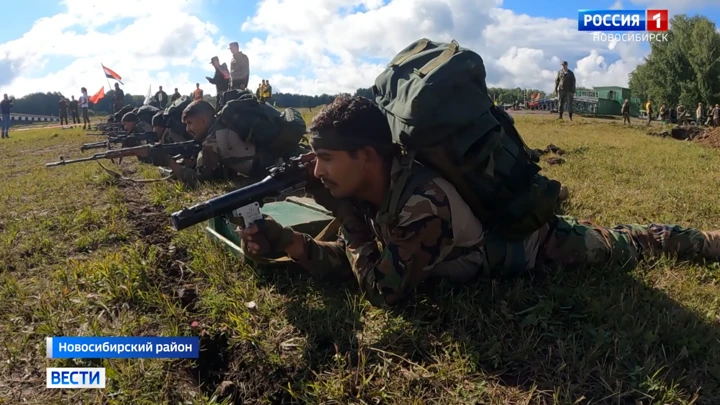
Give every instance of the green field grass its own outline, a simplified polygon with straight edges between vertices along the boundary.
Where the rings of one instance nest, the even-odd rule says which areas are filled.
[[[45,169],[45,162],[80,155],[79,145],[92,140],[78,129],[62,130],[47,129],[16,132],[0,144],[0,404],[170,404],[247,403],[408,404],[663,404],[720,404],[720,268],[717,264],[695,265],[665,259],[647,264],[629,273],[601,269],[563,270],[506,281],[481,280],[467,286],[434,285],[391,312],[373,308],[358,295],[355,284],[329,285],[314,281],[301,269],[257,270],[245,266],[207,239],[199,226],[178,233],[172,229],[168,213],[229,190],[229,183],[213,184],[190,191],[174,183],[133,184],[116,180],[92,163]],[[569,186],[570,196],[562,211],[608,226],[618,223],[668,222],[714,229],[720,228],[720,151],[692,143],[646,136],[643,128],[581,118],[572,123],[556,121],[549,116],[517,116],[517,126],[531,147],[543,148],[550,142],[566,150],[564,165],[543,164],[545,173]],[[202,351],[199,360],[118,359],[94,360],[46,360],[44,337],[74,335],[201,336]],[[107,390],[45,390],[45,367],[102,366],[107,368]],[[128,177],[158,178],[156,169],[126,158],[119,166],[108,164]]]

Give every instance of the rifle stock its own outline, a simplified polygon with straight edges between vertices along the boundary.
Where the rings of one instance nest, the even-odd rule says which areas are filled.
[[[242,212],[243,208],[257,203],[261,206],[266,198],[274,198],[287,196],[305,187],[307,175],[306,163],[300,162],[299,158],[293,158],[287,162],[269,169],[269,175],[259,182],[211,199],[188,208],[184,208],[172,214],[171,218],[174,228],[179,231],[208,220],[215,217],[229,215],[236,211]],[[246,224],[253,222],[243,217]]]
[[[112,159],[131,156],[145,157],[143,156],[158,157],[163,155],[170,156],[178,155],[187,156],[191,156],[198,153],[201,149],[201,145],[194,141],[187,141],[182,143],[142,145],[135,147],[111,150],[95,154],[89,157],[69,160],[65,160],[61,157],[59,162],[46,163],[45,167],[52,167],[75,163],[105,159]]]

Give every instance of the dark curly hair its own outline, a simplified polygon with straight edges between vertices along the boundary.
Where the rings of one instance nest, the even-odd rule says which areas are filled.
[[[315,132],[332,129],[337,136],[351,138],[360,138],[368,140],[374,145],[387,145],[389,150],[393,145],[391,130],[387,120],[383,113],[370,99],[359,96],[337,96],[332,103],[323,108],[313,119],[308,131]]]

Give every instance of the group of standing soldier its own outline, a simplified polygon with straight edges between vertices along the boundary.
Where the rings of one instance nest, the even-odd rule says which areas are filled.
[[[86,88],[82,86],[81,91],[81,95],[77,101],[73,95],[70,100],[69,100],[62,95],[59,101],[59,114],[61,125],[69,125],[68,115],[70,115],[74,125],[79,125],[81,122],[80,113],[82,110],[82,117],[83,129],[90,129],[89,111],[88,113],[89,105],[89,99]]]
[[[699,126],[709,126],[716,127],[720,126],[720,104],[708,104],[707,108],[704,107],[703,103],[699,103],[695,113],[695,123]],[[678,125],[688,125],[692,119],[691,113],[683,104],[679,104],[675,109],[675,118]],[[672,111],[664,102],[657,111],[657,116],[663,124],[673,121],[671,120]],[[649,99],[646,104],[647,120],[647,125],[650,125],[656,113],[653,108],[652,99]],[[622,111],[624,118],[624,122],[629,123],[629,100],[626,99],[623,105]]]
[[[243,90],[247,88],[249,80],[249,60],[247,56],[239,50],[239,43],[233,42],[228,45],[232,56],[229,70],[226,63],[221,64],[218,56],[212,57],[210,63],[214,68],[215,72],[212,77],[206,76],[206,78],[210,84],[215,85],[218,100],[216,104],[221,102],[220,98],[223,93],[229,90]],[[151,101],[151,105],[160,108],[165,108],[181,97],[180,93],[176,87],[173,94],[169,97],[163,90],[163,86],[159,86],[159,90],[156,92]],[[112,98],[113,104],[113,112],[119,111],[125,104],[125,94],[117,82],[115,85],[115,91]],[[200,83],[196,83],[196,87],[192,94],[192,98],[196,100],[204,100],[204,91],[200,88]],[[264,100],[269,99],[272,90],[267,80],[263,80],[263,86],[267,90],[257,97]],[[61,107],[61,118],[62,116],[62,105]]]
[[[256,97],[262,102],[267,102],[272,96],[272,87],[269,82],[269,80],[263,80],[258,86],[256,93]]]

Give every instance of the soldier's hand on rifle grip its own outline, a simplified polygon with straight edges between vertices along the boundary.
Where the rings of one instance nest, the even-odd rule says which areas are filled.
[[[294,241],[294,230],[284,227],[269,216],[263,214],[263,219],[256,222],[244,229],[238,226],[236,230],[241,238],[242,238],[246,248],[251,255],[258,256],[262,256],[271,253],[275,253],[284,252]]]

